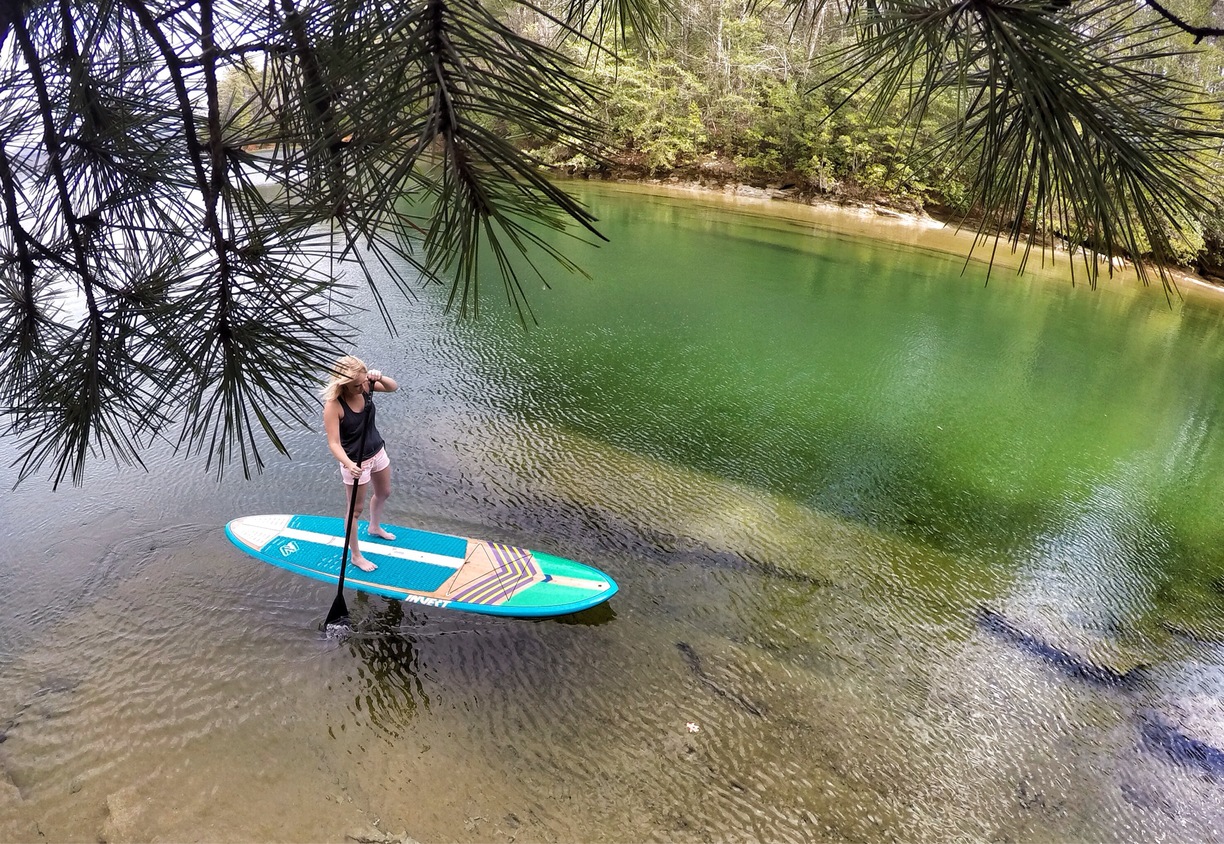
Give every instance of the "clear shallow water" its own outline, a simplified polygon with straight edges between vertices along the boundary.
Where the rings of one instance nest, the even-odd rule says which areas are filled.
[[[980,264],[835,232],[817,212],[733,206],[602,188],[586,192],[613,243],[579,255],[592,274],[530,295],[540,324],[526,333],[496,307],[463,326],[439,317],[439,295],[396,306],[401,335],[391,339],[370,314],[357,351],[405,385],[381,403],[380,426],[394,448],[396,490],[387,515],[393,522],[506,540],[586,561],[613,574],[622,590],[609,606],[560,621],[519,622],[423,612],[349,594],[359,632],[341,641],[317,632],[334,591],[244,558],[223,539],[223,522],[243,512],[340,512],[343,497],[318,431],[291,434],[292,461],[277,460],[261,478],[215,483],[200,465],[155,453],[149,475],[98,465],[82,489],[53,493],[34,482],[0,498],[0,677],[0,840],[328,840],[405,833],[422,841],[835,840],[1219,840],[1224,803],[1205,748],[1224,748],[1224,566],[1219,551],[1221,307],[1193,292],[1170,308],[1159,291],[1109,285],[1096,292],[1045,276],[985,278]],[[889,231],[922,247],[920,233]]]

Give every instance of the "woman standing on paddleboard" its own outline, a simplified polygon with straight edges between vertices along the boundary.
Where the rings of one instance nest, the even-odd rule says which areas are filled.
[[[376,370],[369,370],[363,361],[351,355],[338,360],[323,391],[323,418],[329,449],[339,462],[342,480],[346,486],[345,509],[349,510],[352,483],[358,482],[357,494],[350,518],[354,522],[348,532],[351,563],[364,571],[373,571],[378,567],[364,558],[359,551],[357,521],[363,511],[368,485],[373,484],[373,492],[368,532],[370,536],[391,540],[396,538],[381,527],[383,509],[391,490],[391,470],[383,439],[377,430],[372,392],[394,392],[399,387],[394,379]],[[357,454],[364,438],[364,453]]]

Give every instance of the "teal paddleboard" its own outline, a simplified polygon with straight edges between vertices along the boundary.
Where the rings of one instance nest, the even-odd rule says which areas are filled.
[[[368,573],[348,563],[345,574],[345,587],[403,600],[411,604],[501,616],[540,617],[563,615],[587,609],[611,598],[619,588],[607,574],[578,562],[509,545],[384,524],[384,529],[395,536],[394,541],[369,536],[367,522],[359,522],[359,546],[364,557],[379,567]],[[227,536],[238,548],[266,563],[332,584],[338,583],[345,528],[341,518],[310,515],[260,515],[237,518],[225,525]]]

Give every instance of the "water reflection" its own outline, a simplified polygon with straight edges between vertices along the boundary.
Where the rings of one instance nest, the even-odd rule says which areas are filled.
[[[594,627],[611,623],[616,620],[617,614],[612,602],[606,602],[576,613],[557,617],[536,622],[541,624],[550,623],[588,627]]]
[[[380,732],[387,741],[394,741],[409,735],[411,722],[419,707],[429,709],[429,698],[418,676],[421,669],[413,635],[404,629],[405,614],[403,603],[357,593],[353,602],[353,614],[359,629],[341,635],[343,644],[358,661],[355,668],[353,699],[347,708],[357,725],[367,723]]]

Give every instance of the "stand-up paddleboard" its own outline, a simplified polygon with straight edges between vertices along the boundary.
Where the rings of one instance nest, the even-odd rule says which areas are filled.
[[[358,540],[362,555],[379,568],[368,573],[349,563],[345,573],[345,585],[354,589],[400,599],[408,603],[494,615],[521,617],[546,617],[578,612],[610,599],[619,587],[602,571],[567,559],[499,543],[470,539],[387,524],[383,528],[397,537],[393,541],[369,536],[367,522],[358,522]],[[342,518],[307,515],[262,515],[237,518],[226,525],[226,534],[238,548],[267,563],[329,583],[338,583],[345,528]]]

